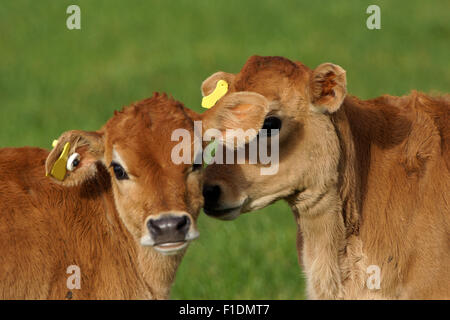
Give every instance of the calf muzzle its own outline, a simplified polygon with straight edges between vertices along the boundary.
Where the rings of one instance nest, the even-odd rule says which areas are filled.
[[[166,214],[155,219],[150,218],[147,223],[147,227],[151,236],[152,236],[155,245],[158,245],[168,243],[172,243],[186,241],[186,237],[189,230],[191,223],[191,218],[187,215],[176,215]]]

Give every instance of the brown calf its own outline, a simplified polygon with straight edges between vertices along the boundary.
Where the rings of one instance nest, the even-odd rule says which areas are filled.
[[[181,127],[193,133],[193,119],[196,115],[179,103],[162,95],[155,94],[152,98],[141,101],[116,113],[101,130],[95,132],[69,131],[63,134],[52,151],[29,147],[0,149],[0,287],[0,299],[166,299],[187,244],[198,236],[195,223],[202,202],[200,172],[197,167],[187,164],[175,165],[171,160],[171,151],[176,142],[171,141],[172,131]],[[69,168],[61,181],[47,177],[68,141],[70,146]],[[77,266],[81,276],[78,289],[72,274]]]
[[[209,94],[219,79],[228,81],[230,91],[208,112],[220,129],[255,128],[279,129],[279,169],[276,175],[260,175],[261,164],[216,164],[208,166],[204,183],[205,213],[223,219],[234,219],[242,213],[260,209],[280,199],[286,200],[291,207],[298,223],[298,251],[307,279],[309,297],[315,299],[395,299],[450,298],[450,174],[450,153],[449,96],[431,97],[418,92],[402,97],[385,96],[365,101],[346,96],[346,75],[342,67],[329,63],[323,64],[312,70],[300,63],[295,63],[280,57],[250,57],[239,74],[219,72],[208,78],[202,85],[203,95]],[[230,108],[226,100],[238,93],[243,96],[252,97],[253,101]]]

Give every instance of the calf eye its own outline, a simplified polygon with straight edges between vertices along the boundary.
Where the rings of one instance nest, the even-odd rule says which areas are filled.
[[[73,153],[68,159],[66,166],[66,169],[70,171],[72,171],[79,165],[80,159],[80,155],[77,153]]]
[[[123,167],[119,164],[114,162],[112,162],[110,166],[112,167],[115,175],[118,180],[123,180],[128,179],[128,176],[126,172]]]
[[[276,117],[272,116],[265,118],[264,123],[262,129],[266,129],[267,131],[267,136],[270,137],[271,135],[271,129],[276,129],[280,130],[281,128],[281,124],[282,124],[280,119]]]

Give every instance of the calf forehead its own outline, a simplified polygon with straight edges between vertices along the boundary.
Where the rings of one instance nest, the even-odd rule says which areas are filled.
[[[236,91],[251,91],[259,93],[272,100],[280,100],[283,96],[288,95],[289,91],[304,89],[308,83],[309,79],[310,70],[305,66],[299,62],[295,63],[283,57],[266,57],[252,56],[246,63],[236,77],[234,87]]]
[[[194,129],[193,119],[188,116],[182,104],[164,95],[155,95],[154,97],[138,102],[115,113],[114,117],[109,120],[105,128],[107,148],[114,147],[118,152],[122,151],[123,156],[131,161],[139,163],[143,161],[147,162],[151,159],[160,164],[165,162],[169,163],[172,149],[176,145],[177,141],[171,141],[172,132],[179,129],[187,130],[192,136]]]

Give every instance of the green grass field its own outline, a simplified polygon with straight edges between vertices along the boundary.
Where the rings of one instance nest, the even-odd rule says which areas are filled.
[[[323,62],[334,62],[347,70],[349,92],[362,98],[370,98],[386,93],[397,95],[407,94],[412,88],[428,92],[448,92],[450,88],[450,46],[449,1],[378,1],[374,0],[324,1],[149,1],[3,0],[0,7],[0,147],[29,145],[49,148],[52,140],[69,129],[96,130],[111,116],[114,110],[151,95],[153,91],[165,91],[195,110],[200,111],[200,84],[209,75],[219,70],[238,72],[248,57],[254,54],[283,56],[301,61],[312,68]],[[286,204],[280,202],[264,210],[245,215],[233,222],[221,222],[202,215],[199,220],[200,239],[191,245],[179,270],[172,294],[172,299],[305,299],[303,277],[297,262],[294,220]],[[81,6],[81,30],[67,30],[66,25],[66,9],[71,3]],[[366,9],[371,3],[381,6],[381,30],[367,30],[366,25]]]

